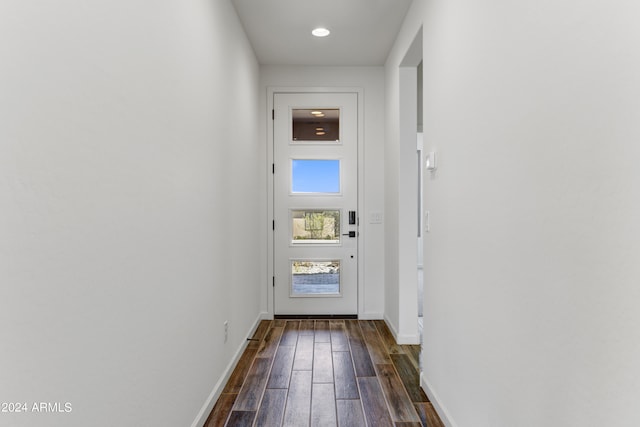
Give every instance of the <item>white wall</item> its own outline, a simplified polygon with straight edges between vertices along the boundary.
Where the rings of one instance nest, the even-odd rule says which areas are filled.
[[[417,219],[418,203],[416,195],[418,190],[417,182],[418,178],[416,146],[417,134],[417,66],[420,62],[422,51],[420,26],[406,24],[398,36],[394,50],[390,53],[385,70],[386,113],[385,128],[385,209],[387,213],[387,225],[385,232],[385,318],[399,343],[408,344],[419,344],[418,327],[418,306],[416,299],[418,294],[417,229]],[[407,16],[406,20],[420,21],[416,19],[415,6]]]
[[[358,278],[364,285],[364,294],[360,296],[360,318],[382,318],[384,310],[384,219],[382,224],[371,224],[369,220],[372,212],[384,212],[384,155],[383,151],[384,141],[384,67],[313,67],[291,66],[264,66],[260,67],[262,95],[261,106],[263,112],[261,124],[264,133],[264,147],[261,152],[265,167],[261,169],[261,173],[267,176],[266,166],[267,162],[267,99],[267,87],[337,87],[362,88],[364,93],[364,182],[361,187],[364,201],[364,212],[360,212],[360,238],[364,240],[364,254],[360,254],[360,259],[364,264],[364,277]],[[269,310],[268,303],[267,286],[263,298],[263,310]]]
[[[0,305],[0,402],[70,402],[71,414],[0,414],[0,426],[188,426],[195,420],[259,315],[259,296],[255,293],[264,275],[248,266],[266,255],[257,245],[247,245],[259,232],[255,216],[259,200],[257,117],[258,65],[229,1],[168,1],[153,3],[137,0],[30,2],[7,0],[0,4]],[[230,340],[224,343],[222,322],[230,320]]]
[[[425,378],[430,394],[452,426],[634,426],[640,424],[640,411],[635,403],[640,395],[640,311],[636,308],[639,297],[640,203],[637,186],[640,176],[635,160],[640,156],[640,57],[637,47],[640,31],[636,21],[640,8],[636,2],[617,0],[607,3],[571,0],[534,2],[417,0],[387,65],[388,94],[396,85],[398,57],[411,41],[409,35],[424,23],[424,127],[425,149],[439,152],[439,169],[435,175],[426,177],[425,208],[431,211],[431,232],[425,236]],[[393,171],[386,169],[387,185],[393,184]],[[388,95],[387,112],[396,106]]]

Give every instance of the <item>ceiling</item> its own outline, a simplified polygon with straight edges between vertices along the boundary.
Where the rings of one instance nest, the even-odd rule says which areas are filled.
[[[260,63],[267,65],[313,65],[346,66],[380,65],[384,64],[412,0],[232,0]],[[317,27],[326,27],[332,32],[329,36],[322,38],[312,37],[311,30]]]

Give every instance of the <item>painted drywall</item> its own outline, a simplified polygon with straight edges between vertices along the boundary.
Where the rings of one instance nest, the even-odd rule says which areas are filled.
[[[399,91],[400,82],[398,66],[387,66],[385,72],[385,132],[384,161],[385,179],[384,183],[385,197],[384,201],[386,225],[384,239],[385,256],[384,261],[384,286],[385,320],[396,337],[398,336],[400,311],[399,300],[399,237],[398,233],[399,227],[399,196],[398,192],[400,168],[399,157],[400,142],[399,125],[400,98]]]
[[[418,207],[418,198],[417,133],[417,79],[415,66],[402,66],[400,70],[400,92],[399,126],[400,132],[398,158],[399,165],[398,172],[398,204],[396,208],[398,212],[398,252],[385,254],[390,257],[398,256],[398,276],[396,281],[387,282],[387,286],[397,284],[399,312],[396,340],[402,344],[419,344],[418,327],[418,272],[417,245],[418,223],[417,215]]]
[[[421,55],[421,34],[418,27],[415,31],[408,31],[406,24],[396,40],[396,47],[401,40],[408,39],[408,44],[402,48],[395,48],[390,54],[385,71],[386,111],[385,128],[385,195],[385,208],[388,213],[387,226],[385,230],[385,318],[397,341],[404,344],[418,344],[418,283],[417,236],[418,185],[417,156],[416,144],[417,136],[417,69]]]
[[[523,2],[416,0],[387,65],[387,93],[396,87],[399,56],[411,41],[409,34],[424,26],[424,150],[438,152],[438,172],[425,176],[425,209],[430,210],[431,232],[425,235],[424,383],[447,424],[461,427],[506,426],[634,426],[640,424],[640,411],[634,403],[640,395],[640,311],[636,308],[640,295],[640,226],[639,170],[635,163],[640,154],[640,58],[637,47],[640,31],[636,21],[640,8],[635,2],[615,0],[611,2],[553,1]],[[387,123],[395,126],[393,97],[387,96]],[[393,170],[386,169],[388,184],[394,182]]]
[[[360,303],[359,317],[381,319],[384,311],[384,229],[385,225],[384,212],[384,128],[384,67],[314,67],[292,66],[269,66],[261,65],[260,70],[260,81],[262,97],[261,103],[264,113],[261,125],[264,130],[264,147],[260,153],[267,165],[267,117],[267,87],[336,87],[363,88],[364,98],[364,182],[361,188],[364,201],[364,212],[360,212],[360,239],[364,240],[364,254],[359,255],[364,264],[364,277],[358,278],[364,284],[363,295],[359,295]],[[383,223],[371,223],[371,213],[383,213]],[[265,287],[263,297],[263,308],[268,311],[267,287]],[[261,171],[267,176],[266,165]]]
[[[191,426],[259,315],[258,284],[265,279],[253,265],[265,254],[252,242],[259,233],[255,213],[259,209],[257,116],[258,65],[229,1],[166,1],[152,4],[137,0],[30,2],[7,0],[0,5],[0,295],[0,402],[26,402],[28,413],[0,414],[0,426]],[[32,404],[49,403],[46,413],[35,413]],[[223,320],[229,320],[229,339],[224,343]]]

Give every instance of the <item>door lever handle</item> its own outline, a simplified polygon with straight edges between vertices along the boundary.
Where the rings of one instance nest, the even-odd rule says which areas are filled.
[[[347,233],[342,234],[343,236],[347,236],[351,238],[355,238],[356,236],[356,231],[350,231]]]

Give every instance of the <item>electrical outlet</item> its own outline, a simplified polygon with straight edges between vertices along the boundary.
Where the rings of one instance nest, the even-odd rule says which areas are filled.
[[[223,323],[224,327],[224,342],[226,343],[228,339],[228,331],[229,321],[227,320]]]

